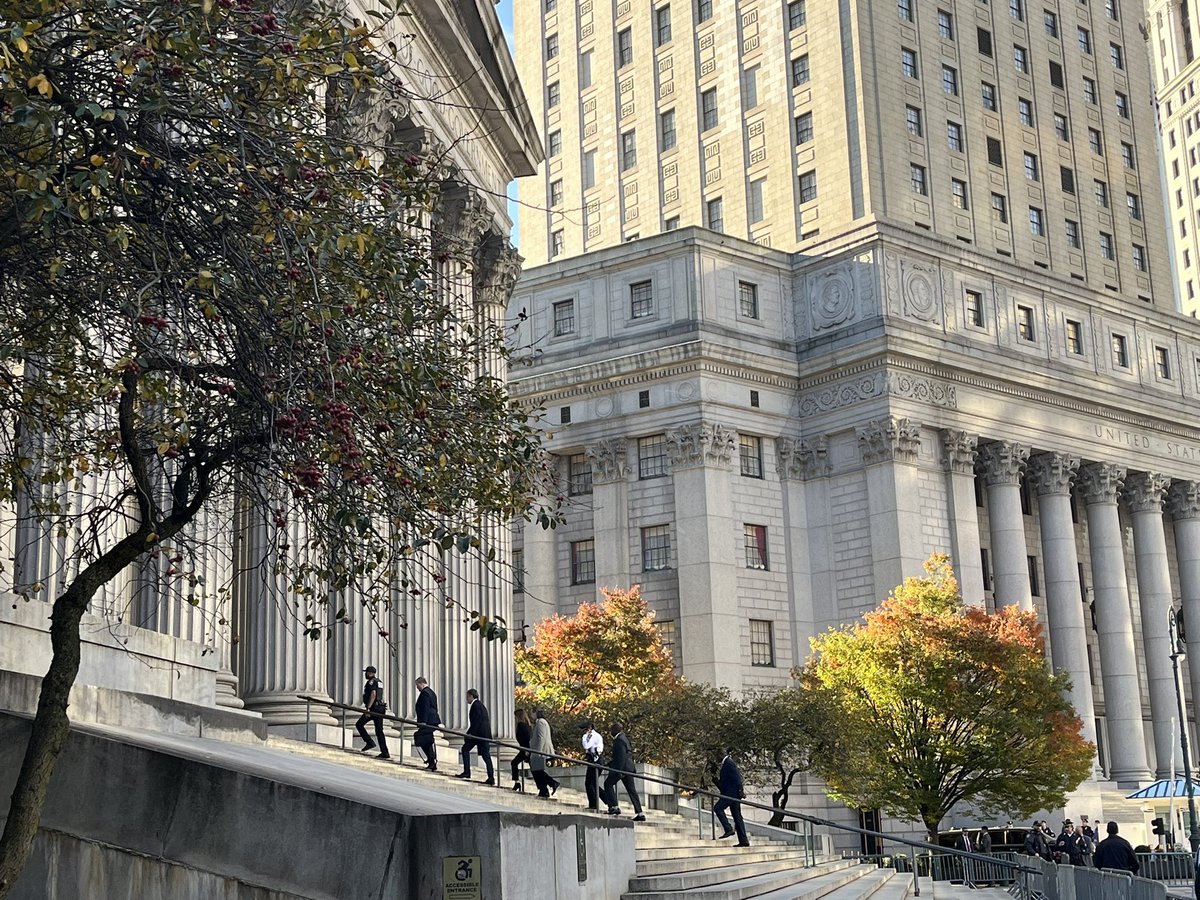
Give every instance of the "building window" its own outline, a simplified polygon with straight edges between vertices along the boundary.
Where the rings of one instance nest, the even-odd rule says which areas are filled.
[[[635,319],[648,317],[653,315],[653,284],[648,280],[630,284],[631,318]]]
[[[513,588],[514,593],[524,593],[525,589],[524,578],[525,574],[524,563],[524,554],[523,549],[514,549],[512,552],[512,566]]]
[[[969,210],[966,182],[958,179],[951,179],[952,197],[952,203],[955,208],[962,210]]]
[[[758,106],[757,85],[757,77],[758,67],[755,66],[744,70],[742,77],[743,100],[744,108],[748,110],[753,109]]]
[[[808,82],[810,78],[809,56],[806,54],[791,60],[792,86],[796,87]]]
[[[1106,15],[1110,20],[1119,21],[1119,12],[1117,2],[1117,0],[1105,0],[1105,5]]]
[[[756,284],[743,281],[738,281],[738,305],[740,316],[755,319],[759,319],[758,290]]]
[[[1040,596],[1040,587],[1038,575],[1038,561],[1036,556],[1027,556],[1027,559],[1031,596]]]
[[[675,114],[674,110],[666,110],[660,114],[659,120],[660,126],[660,138],[661,148],[664,152],[675,148],[677,139],[675,123]]]
[[[549,133],[547,141],[547,153],[548,157],[553,158],[560,155],[562,146],[561,132],[557,130]]]
[[[1126,338],[1122,335],[1117,334],[1113,334],[1111,338],[1112,360],[1114,367],[1123,368],[1127,369],[1129,364]]]
[[[1142,218],[1140,200],[1139,196],[1131,192],[1127,192],[1127,207],[1129,215],[1132,219],[1139,220]]]
[[[927,195],[926,174],[925,167],[911,163],[910,170],[910,180],[912,191],[917,194],[922,195]]]
[[[1025,98],[1018,98],[1018,107],[1019,119],[1022,124],[1028,126],[1033,126],[1032,102]]]
[[[744,544],[746,568],[752,569],[767,570],[769,566],[767,540],[767,527],[759,525],[745,524],[744,529]]]
[[[1169,353],[1167,347],[1155,346],[1154,350],[1155,366],[1157,377],[1164,380],[1169,380],[1171,376]]]
[[[904,76],[915,80],[919,79],[917,63],[917,56],[915,51],[907,48],[902,48],[902,71]]]
[[[976,327],[983,327],[985,323],[983,304],[983,297],[981,292],[970,290],[965,291],[965,305],[967,321],[972,325]]]
[[[799,176],[800,200],[801,203],[811,202],[817,198],[817,181],[815,169],[804,173]]]
[[[593,51],[589,49],[580,55],[579,72],[580,89],[585,89],[590,87],[592,83],[592,65]]]
[[[989,58],[993,56],[993,49],[991,32],[981,27],[977,27],[977,42],[978,50],[980,54]]]
[[[545,38],[546,60],[553,60],[558,56],[559,48],[559,40],[557,34],[551,34]]]
[[[950,150],[958,152],[963,152],[964,148],[963,129],[961,124],[951,121],[947,121],[947,132],[948,146]]]
[[[1133,263],[1136,269],[1141,272],[1147,272],[1147,265],[1145,249],[1143,246],[1134,244],[1132,248]]]
[[[944,39],[949,40],[954,40],[953,19],[951,13],[944,10],[939,9],[937,15],[939,36]]]
[[[1115,102],[1117,113],[1121,118],[1129,119],[1130,115],[1128,103],[1128,97],[1123,92],[1115,92]]]
[[[1059,113],[1054,113],[1055,132],[1058,139],[1065,141],[1069,141],[1069,130],[1067,117]]]
[[[636,166],[637,162],[636,137],[636,132],[633,130],[621,134],[621,167],[622,171],[626,171]]]
[[[547,86],[547,104],[548,108],[555,108],[559,106],[560,102],[560,88],[558,82],[553,82]]]
[[[582,175],[582,186],[584,190],[589,190],[595,186],[596,156],[596,150],[588,150],[583,154]]]
[[[1065,84],[1063,69],[1060,63],[1051,60],[1048,65],[1050,80],[1053,87],[1061,89],[1064,88]]]
[[[1015,69],[1019,73],[1024,74],[1028,74],[1029,70],[1027,49],[1021,46],[1014,45],[1013,56]]]
[[[900,19],[911,22],[913,21],[913,11],[912,0],[897,0],[898,6],[898,14]]]
[[[1089,128],[1089,145],[1092,152],[1098,156],[1103,156],[1103,148],[1101,132],[1094,128]]]
[[[665,219],[664,228],[665,231],[673,231],[678,229],[680,221],[678,215]]]
[[[1092,51],[1091,33],[1086,28],[1078,27],[1078,42],[1081,52],[1090,55]]]
[[[917,137],[923,137],[922,113],[919,108],[911,106],[906,106],[906,125],[908,133]]]
[[[568,491],[570,496],[589,495],[593,493],[593,477],[591,465],[585,454],[574,454],[568,458]]]
[[[677,643],[677,624],[675,620],[671,619],[658,620],[656,617],[654,624],[659,634],[664,650],[674,658],[674,655]]]
[[[1024,10],[1022,0],[1010,0],[1009,4],[1011,17],[1018,21],[1024,21]]]
[[[762,446],[762,439],[758,437],[739,435],[740,471],[743,476],[762,479],[763,475]]]
[[[718,121],[717,96],[715,88],[704,91],[701,95],[702,117],[702,130],[707,131],[717,127]]]
[[[1124,63],[1123,50],[1121,46],[1116,44],[1110,44],[1110,57],[1112,64],[1117,70],[1124,70]]]
[[[998,222],[1006,225],[1008,221],[1006,199],[1002,194],[992,193],[991,198],[991,202],[993,219]]]
[[[1051,37],[1057,38],[1059,34],[1058,29],[1058,23],[1056,14],[1047,10],[1044,13],[1044,29],[1046,34]]]
[[[563,229],[559,229],[552,232],[552,240],[551,257],[556,258],[564,253],[565,245],[565,238]]]
[[[622,68],[629,65],[633,62],[633,45],[631,29],[626,28],[619,32],[617,38],[617,48],[618,68]]]
[[[995,86],[986,82],[981,82],[981,94],[982,104],[985,109],[992,111],[997,110],[996,91]]]
[[[562,179],[558,179],[550,183],[550,206],[555,207],[562,204],[564,195]]]
[[[795,121],[796,137],[796,143],[798,146],[810,142],[813,138],[813,121],[811,112],[806,112],[796,117]]]
[[[1110,260],[1114,260],[1115,254],[1113,239],[1112,235],[1104,232],[1100,232],[1099,237],[1099,245],[1101,254],[1104,259]]]
[[[721,198],[716,198],[711,200],[707,201],[706,206],[707,227],[711,230],[717,232],[723,232],[723,203]]]
[[[553,310],[554,332],[555,336],[563,336],[575,333],[575,312],[573,299],[553,303]]]
[[[709,20],[712,16],[712,0],[697,0],[697,21],[701,23]]]
[[[1035,332],[1034,311],[1032,307],[1017,305],[1018,330],[1019,338],[1024,341],[1029,342],[1035,342],[1036,338]]]
[[[1068,246],[1074,249],[1081,249],[1079,222],[1069,219],[1065,221],[1065,235]]]
[[[989,163],[999,167],[1003,167],[1003,154],[1001,142],[997,138],[987,137],[987,153]]]
[[[1036,155],[1025,151],[1023,158],[1024,160],[1024,172],[1027,179],[1035,182],[1040,180],[1038,160]]]
[[[638,439],[638,472],[640,481],[660,477],[665,477],[668,473],[668,443],[665,435],[660,434]]]
[[[1083,81],[1084,89],[1084,94],[1086,102],[1094,105],[1098,104],[1098,95],[1096,83],[1092,78],[1084,77]]]
[[[789,30],[794,30],[806,24],[806,5],[805,0],[791,0],[787,6]]]
[[[556,10],[557,6],[557,0],[545,0],[545,6],[544,8],[546,13]]]
[[[765,179],[758,179],[750,182],[748,198],[748,214],[751,225],[762,222],[765,218],[764,203],[764,193]]]
[[[572,542],[570,546],[571,558],[571,584],[576,585],[594,583],[596,579],[595,566],[595,554],[594,539]]]
[[[671,30],[671,15],[670,6],[667,5],[660,8],[655,11],[656,45],[660,47],[670,42],[672,37]]]
[[[1074,195],[1076,192],[1074,171],[1070,168],[1065,166],[1060,166],[1060,182],[1062,189],[1065,194]]]
[[[1083,356],[1082,321],[1068,319],[1066,322],[1066,334],[1068,351],[1074,355]]]
[[[649,408],[651,404],[650,401],[650,394],[649,390],[644,390],[639,392],[638,403],[639,408]]]
[[[670,560],[670,529],[668,524],[641,528],[642,564],[643,571],[663,570],[669,568]]]
[[[757,667],[773,667],[775,664],[773,638],[773,622],[768,620],[760,620],[750,619],[750,628],[751,665]]]
[[[943,88],[945,93],[954,96],[958,96],[958,74],[956,69],[952,67],[943,65]]]
[[[1135,170],[1134,151],[1132,145],[1126,142],[1122,142],[1121,146],[1123,163],[1125,168],[1131,170]]]
[[[1097,204],[1102,208],[1107,209],[1109,205],[1108,196],[1108,187],[1106,182],[1097,180],[1094,183],[1094,191]]]

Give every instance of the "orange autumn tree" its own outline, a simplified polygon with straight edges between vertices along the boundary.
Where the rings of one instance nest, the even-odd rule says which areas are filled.
[[[935,555],[925,563],[926,578],[910,578],[861,623],[832,630],[812,640],[813,657],[802,672],[803,685],[837,710],[828,723],[831,732],[814,762],[814,769],[829,785],[834,796],[858,808],[880,808],[890,815],[923,823],[933,843],[941,820],[959,803],[969,804],[985,815],[1002,813],[1020,817],[1065,804],[1065,794],[1083,781],[1090,772],[1095,747],[1081,736],[1082,724],[1066,697],[1071,682],[1065,674],[1052,674],[1046,666],[1042,630],[1035,613],[1008,606],[993,614],[964,605],[947,556]]]

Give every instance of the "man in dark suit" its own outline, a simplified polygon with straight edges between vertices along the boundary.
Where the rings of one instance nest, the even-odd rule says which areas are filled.
[[[495,786],[493,762],[490,753],[490,740],[492,736],[489,713],[480,700],[477,689],[472,688],[467,691],[469,707],[469,722],[466,739],[461,751],[463,772],[454,777],[466,779],[471,777],[469,752],[475,748],[486,766],[487,776],[485,784]]]
[[[421,750],[425,758],[428,771],[437,771],[437,758],[434,727],[441,724],[436,693],[428,685],[427,680],[423,677],[418,677],[415,683],[418,693],[415,708],[415,717],[418,725],[413,738],[414,746]]]
[[[630,743],[620,724],[614,724],[609,731],[614,738],[609,767],[601,793],[601,799],[607,804],[609,815],[620,815],[620,810],[616,799],[615,785],[620,781],[624,786],[635,811],[634,821],[646,821],[633,778],[634,762]]]
[[[731,756],[731,750],[727,750],[721,764],[718,780],[718,787],[722,797],[713,805],[713,812],[720,823],[724,833],[720,835],[721,839],[737,834],[739,847],[749,847],[739,800],[744,799],[744,785],[741,773]],[[731,811],[735,828],[731,828],[725,812],[726,808]]]

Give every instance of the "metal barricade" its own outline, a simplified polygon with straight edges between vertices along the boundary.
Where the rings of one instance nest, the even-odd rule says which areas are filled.
[[[1103,870],[1100,900],[1125,900],[1133,895],[1133,878],[1131,874],[1107,870]]]
[[[1103,897],[1103,887],[1104,875],[1099,869],[1070,866],[1074,869],[1075,887],[1075,895],[1078,900],[1098,898]]]
[[[1068,865],[1059,865],[1056,872],[1059,900],[1091,900],[1086,896],[1080,897],[1076,891],[1075,867]]]

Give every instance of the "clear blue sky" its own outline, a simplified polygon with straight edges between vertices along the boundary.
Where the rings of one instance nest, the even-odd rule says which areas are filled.
[[[513,0],[500,0],[497,6],[500,19],[511,49],[513,43],[512,35],[513,31]],[[518,211],[516,203],[511,199],[515,197],[515,184],[510,187],[509,196],[508,211],[514,223],[513,241],[519,245],[519,234]]]

